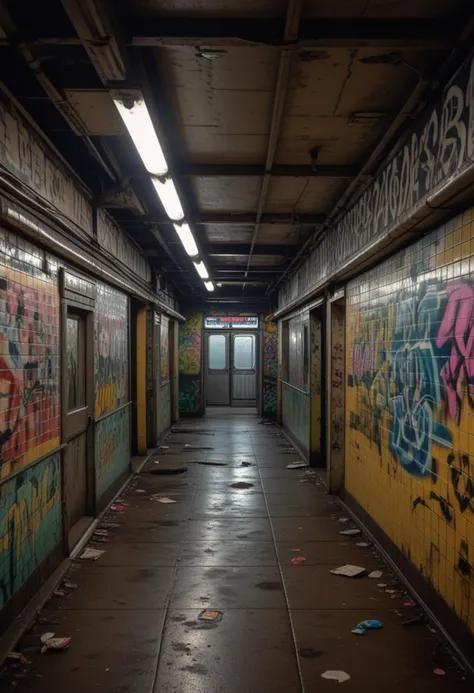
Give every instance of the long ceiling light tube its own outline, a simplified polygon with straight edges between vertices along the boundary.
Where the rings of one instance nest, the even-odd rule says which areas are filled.
[[[138,91],[130,91],[124,92],[112,91],[111,96],[125,126],[147,171],[150,175],[153,186],[167,215],[172,222],[185,251],[193,259],[193,263],[207,290],[211,292],[215,290],[215,285],[209,278],[209,273],[203,261],[199,259],[199,252],[195,238],[191,229],[185,218],[185,214],[174,182],[169,173],[169,167],[142,94]]]

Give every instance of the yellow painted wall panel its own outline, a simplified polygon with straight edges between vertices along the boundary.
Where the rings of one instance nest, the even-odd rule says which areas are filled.
[[[348,492],[364,507],[383,530],[424,575],[470,629],[474,631],[474,232],[473,209],[454,219],[350,283],[347,288],[346,356],[347,372],[346,388],[345,483]]]

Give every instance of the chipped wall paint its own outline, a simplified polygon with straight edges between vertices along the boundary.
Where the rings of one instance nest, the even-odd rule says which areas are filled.
[[[265,322],[262,317],[263,329],[263,415],[275,415],[277,410],[277,385],[278,363],[278,324],[275,322]]]
[[[125,407],[113,413],[96,423],[95,428],[95,462],[96,484],[96,494],[98,499],[128,468],[130,459],[130,407]]]
[[[179,344],[178,348],[179,370],[179,409],[181,413],[200,414],[202,409],[202,383],[201,370],[203,315],[197,311],[186,315],[186,322],[179,325]]]
[[[347,367],[345,453],[346,459],[345,482],[347,489],[413,563],[466,624],[474,632],[474,400],[472,394],[474,379],[474,274],[471,269],[474,234],[474,214],[470,211],[447,223],[418,242],[352,282],[347,286],[346,361]]]
[[[8,601],[60,541],[62,533],[61,516],[60,473],[60,456],[57,452],[49,458],[5,482],[0,488],[0,609]]]
[[[323,364],[322,351],[322,325],[320,315],[313,311],[310,315],[310,405],[311,409],[310,418],[310,450],[312,458],[317,465],[324,463],[323,456],[322,425],[322,409],[323,403],[322,399],[324,395],[322,391]]]
[[[474,159],[474,58],[470,57],[451,80],[434,106],[426,110],[404,137],[404,144],[396,155],[390,160],[356,203],[330,231],[297,272],[281,289],[279,297],[279,308],[283,307],[298,297],[321,284],[341,269],[344,264],[369,247],[390,228],[396,225],[401,215],[413,208],[425,196],[449,177],[453,178]]]
[[[161,434],[168,430],[171,425],[171,384],[172,383],[168,382],[161,386],[160,405],[160,409],[159,426],[160,428],[159,433]]]
[[[50,263],[50,274],[43,271],[43,254],[37,248],[0,229],[0,477],[4,477],[59,446],[60,425],[59,378],[59,298],[57,284],[57,265]]]
[[[92,208],[88,198],[72,175],[33,128],[29,125],[12,103],[0,92],[0,163],[6,167],[27,185],[53,205],[88,235],[92,237]]]

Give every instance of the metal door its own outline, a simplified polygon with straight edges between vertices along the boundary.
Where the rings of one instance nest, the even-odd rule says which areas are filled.
[[[93,514],[90,464],[91,464],[91,384],[93,361],[91,350],[93,325],[92,320],[93,313],[68,306],[65,310],[63,340],[64,367],[63,376],[63,400],[65,411],[64,420],[64,440],[67,445],[64,455],[64,480],[69,546],[71,549],[83,533]],[[89,351],[90,357],[85,356]]]
[[[256,345],[256,334],[239,333],[237,334],[231,334],[232,344],[231,350],[232,374],[232,405],[249,406],[256,406],[256,397],[257,363],[256,356],[257,352]]]
[[[207,405],[215,405],[228,406],[230,403],[230,364],[229,333],[223,332],[216,333],[207,333],[206,346],[206,365],[205,369],[206,377],[206,401]]]

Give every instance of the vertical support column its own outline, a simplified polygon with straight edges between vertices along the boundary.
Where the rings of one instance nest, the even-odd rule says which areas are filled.
[[[179,332],[179,324],[176,320],[171,323],[173,332],[172,339],[172,352],[170,355],[170,361],[172,368],[172,423],[179,421],[179,359],[178,354]]]
[[[323,340],[322,307],[310,312],[310,361],[309,365],[310,373],[310,415],[309,419],[310,431],[310,463],[316,467],[324,467],[326,463],[324,452],[323,430],[324,426],[324,391],[323,384],[325,380],[324,373],[324,347]]]
[[[137,371],[137,390],[136,394],[137,402],[137,440],[138,454],[142,455],[146,454],[147,446],[146,396],[146,386],[147,348],[146,343],[147,333],[146,324],[147,312],[145,307],[138,309],[137,316],[137,361],[136,365]]]
[[[327,306],[327,352],[328,356],[327,363],[327,409],[328,413],[326,438],[327,442],[327,480],[329,492],[334,494],[339,493],[342,487],[344,478],[344,454],[345,386],[345,307],[343,299],[328,301]]]

